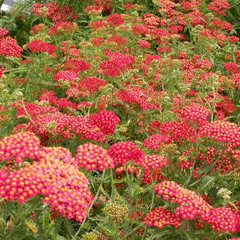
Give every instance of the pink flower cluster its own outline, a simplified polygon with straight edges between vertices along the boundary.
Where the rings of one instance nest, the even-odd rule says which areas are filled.
[[[17,112],[17,117],[24,117],[22,116],[29,117],[34,117],[38,115],[41,115],[47,113],[56,113],[58,112],[58,108],[50,106],[41,106],[35,103],[31,102],[16,102],[15,104]]]
[[[29,158],[36,159],[39,153],[40,145],[40,140],[31,132],[23,132],[3,138],[0,141],[0,161],[7,160],[11,160],[16,163],[22,163],[24,159],[28,157]]]
[[[138,163],[143,167],[143,169],[150,171],[158,172],[161,171],[161,168],[167,165],[168,161],[169,161],[168,158],[165,157],[160,155],[155,155],[151,154],[153,155],[145,155],[145,157],[137,160],[135,161]]]
[[[123,165],[129,162],[130,161],[140,161],[138,160],[144,157],[144,153],[138,148],[134,142],[128,141],[121,141],[123,142],[119,142],[115,143],[108,148],[107,151],[111,158],[114,160],[116,166],[117,165]]]
[[[77,147],[77,151],[76,160],[79,167],[85,167],[87,171],[88,170],[98,169],[98,170],[102,171],[107,168],[113,168],[114,166],[114,162],[112,158],[111,158],[106,150],[100,146],[92,144],[93,143],[87,143]]]
[[[161,148],[161,146],[165,144],[169,144],[173,143],[173,139],[170,135],[160,134],[153,134],[153,135],[147,138],[143,141],[143,146],[144,146],[149,149],[155,150],[159,150],[157,149]]]
[[[72,31],[76,31],[78,29],[78,25],[74,22],[64,21],[63,21],[56,23],[56,24],[48,29],[48,34],[51,35],[65,34],[68,33],[68,34],[72,32]]]
[[[237,232],[239,229],[239,223],[240,219],[239,216],[230,209],[225,207],[214,208],[201,197],[194,192],[188,189],[182,187],[175,182],[171,181],[163,181],[155,186],[154,189],[156,193],[162,196],[164,200],[167,200],[179,204],[179,206],[175,208],[175,215],[183,219],[193,219],[199,216],[201,221],[205,222],[209,224],[211,228],[219,232],[222,231]]]
[[[175,215],[176,214],[170,212],[166,209],[165,209],[161,206],[158,207],[153,209],[148,212],[144,218],[143,221],[147,226],[153,226],[161,229],[162,228],[166,225],[172,225],[176,228],[180,225],[181,219]]]
[[[65,217],[70,219],[75,218],[76,220],[81,222],[87,216],[87,209],[91,203],[92,199],[92,195],[88,187],[89,182],[83,173],[79,171],[75,161],[68,150],[61,147],[57,148],[41,148],[39,144],[39,139],[31,133],[24,132],[1,139],[1,143],[0,160],[6,160],[6,153],[8,150],[10,156],[7,155],[7,158],[10,157],[18,161],[16,153],[23,152],[23,146],[25,151],[25,156],[21,156],[23,161],[25,157],[31,158],[37,160],[30,164],[26,165],[20,168],[13,170],[9,167],[2,167],[0,170],[0,196],[6,201],[13,200],[17,200],[20,202],[24,202],[29,198],[39,194],[43,194],[43,202],[49,204],[52,210],[60,213]],[[33,148],[34,144],[37,145],[35,153]]]
[[[114,133],[117,124],[118,125],[120,121],[120,120],[116,114],[114,112],[106,110],[105,110],[95,113],[89,115],[89,119],[90,123],[97,126],[103,133],[107,135],[110,134],[110,135]]]
[[[191,104],[191,105],[183,107],[181,111],[181,118],[182,120],[195,121],[200,125],[204,124],[208,119],[210,115],[210,110],[200,104],[194,103]]]
[[[29,42],[28,41],[27,45],[30,51],[35,52],[46,52],[50,54],[51,54],[58,48],[52,44],[50,44],[42,40],[34,40]]]
[[[0,27],[0,37],[7,35],[9,32],[7,29]]]
[[[102,79],[100,79],[96,77],[87,77],[85,78],[80,81],[79,81],[78,85],[78,89],[83,91],[87,91],[91,93],[94,92],[95,92],[101,87],[106,85],[106,81]]]
[[[159,133],[170,135],[173,139],[173,140],[177,142],[181,142],[183,138],[184,139],[193,140],[195,139],[195,132],[193,128],[189,125],[185,123],[176,121],[170,121],[161,125],[158,129]]]
[[[149,100],[149,98],[152,94],[151,89],[149,89],[149,92],[148,92],[140,87],[136,86],[128,86],[123,90],[117,91],[114,93],[118,100],[119,99],[127,103],[134,104],[138,104],[142,110],[152,109],[156,109],[160,106],[158,104],[153,101],[154,102],[148,102]]]
[[[111,52],[109,49],[108,51],[104,54],[110,58],[107,60],[102,61],[99,66],[99,70],[100,68],[106,76],[118,76],[122,73],[120,72],[130,68],[134,61],[135,60],[133,56],[129,55],[119,52]]]
[[[3,28],[1,28],[0,31],[0,55],[4,55],[11,56],[21,57],[21,52],[23,52],[23,49],[19,46],[18,45],[16,40],[9,36],[5,36],[7,33],[8,35],[8,30]]]
[[[78,73],[79,71],[83,71],[88,70],[91,66],[91,64],[87,61],[83,59],[79,59],[67,58],[65,63],[65,67],[67,71],[68,70]]]
[[[201,127],[199,129],[199,134],[201,137],[206,136],[207,136],[216,141],[218,141],[226,143],[230,143],[233,147],[240,146],[240,128],[235,123],[231,123],[227,121],[216,120],[216,121],[209,122]]]
[[[62,70],[60,71],[54,75],[54,79],[55,81],[59,81],[60,79],[65,81],[67,80],[71,83],[73,83],[78,77],[77,73],[73,71],[67,70]]]
[[[77,117],[59,112],[57,108],[49,106],[43,107],[33,103],[25,103],[24,107],[19,106],[17,109],[18,117],[23,115],[32,117],[31,121],[26,125],[26,129],[39,135],[43,139],[50,136],[54,136],[56,134],[66,139],[68,139],[77,135],[82,139],[91,139],[95,141],[104,141],[106,135],[112,135],[114,132],[116,127],[119,123],[119,119],[117,115],[113,112],[106,110],[101,111],[91,114],[87,116],[81,116]],[[71,103],[73,102],[67,102],[60,99],[57,101],[58,107],[72,107],[74,110],[76,106]]]

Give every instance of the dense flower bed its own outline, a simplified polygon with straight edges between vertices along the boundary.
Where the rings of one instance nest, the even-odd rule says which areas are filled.
[[[239,40],[231,24],[224,18],[231,5],[226,0],[205,2],[192,0],[188,1],[152,0],[150,9],[141,1],[123,1],[123,7],[117,8],[117,0],[78,3],[86,6],[84,12],[75,12],[71,6],[60,2],[34,3],[30,13],[36,18],[29,33],[29,41],[21,47],[6,28],[0,27],[0,198],[1,204],[0,239],[114,239],[202,239],[211,240],[240,239],[240,129],[239,101],[240,97],[240,55]],[[87,22],[81,22],[83,14]],[[19,17],[25,18],[22,11]]]

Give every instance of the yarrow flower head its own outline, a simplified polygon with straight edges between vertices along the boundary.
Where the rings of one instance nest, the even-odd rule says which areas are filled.
[[[0,27],[0,37],[7,35],[9,32],[7,29]]]
[[[50,106],[41,106],[38,104],[30,102],[28,104],[27,102],[23,103],[22,102],[20,103],[16,103],[17,111],[17,117],[22,117],[24,116],[29,117],[27,116],[33,117],[46,113],[54,113],[58,112],[58,109],[54,107]]]
[[[39,194],[43,195],[43,202],[49,204],[52,211],[56,211],[70,219],[75,218],[75,220],[81,222],[87,215],[87,209],[91,203],[92,199],[91,193],[88,187],[89,182],[83,173],[79,171],[77,166],[69,151],[63,148],[40,148],[38,143],[37,148],[36,155],[32,154],[27,154],[26,156],[33,159],[37,159],[31,164],[29,163],[18,169],[12,169],[9,167],[2,167],[0,170],[0,196],[6,200],[17,200],[20,202],[24,202],[29,198]],[[11,140],[12,150],[22,149],[23,145],[26,149],[29,146],[30,151],[35,139],[39,143],[39,139],[31,133],[25,133],[20,133],[1,140],[4,150],[10,150],[5,143],[9,143],[11,142],[6,140]],[[10,151],[10,157],[16,157],[15,151]],[[26,142],[26,136],[29,137],[29,142]]]
[[[115,143],[108,148],[107,151],[111,158],[114,160],[116,166],[117,165],[123,165],[130,161],[140,161],[138,160],[144,157],[144,156],[143,152],[138,148],[134,142],[128,141],[121,141],[123,142],[119,142]]]
[[[78,77],[77,73],[73,72],[75,71],[66,70],[62,70],[60,71],[54,75],[54,79],[55,81],[59,81],[61,79],[65,81],[70,81],[68,82],[73,83]]]
[[[216,121],[209,122],[201,127],[199,129],[199,135],[202,137],[207,136],[216,141],[219,141],[225,143],[230,143],[233,147],[240,146],[240,129],[235,123],[231,123],[227,121],[216,120]]]
[[[98,127],[103,133],[107,135],[109,134],[113,134],[115,130],[117,125],[119,124],[120,120],[119,118],[114,112],[106,110],[102,110],[102,111],[91,114],[89,117],[90,122]]]
[[[58,48],[52,44],[50,44],[42,40],[34,40],[28,43],[27,44],[28,47],[30,51],[35,52],[49,52],[47,53],[51,54]]]
[[[121,15],[117,13],[116,13],[109,15],[105,20],[109,23],[113,25],[114,26],[116,26],[124,23],[124,20],[123,20]]]
[[[102,61],[99,66],[99,67],[103,72],[106,76],[118,76],[122,73],[120,72],[130,68],[134,61],[135,60],[133,56],[119,52],[113,52],[109,50],[107,50],[105,54],[105,55],[109,57],[109,59],[107,60]]]
[[[21,132],[14,135],[11,135],[0,140],[0,161],[4,160],[8,160],[12,159],[14,163],[22,163],[24,159],[28,157],[29,158],[36,159],[39,153],[40,145],[40,140],[31,132]]]
[[[161,171],[161,168],[167,165],[168,161],[168,158],[165,157],[160,155],[145,155],[145,157],[137,160],[134,162],[138,163],[146,170],[157,172]]]
[[[236,213],[234,213],[231,209],[224,207],[220,207],[212,210],[211,215],[211,217],[207,222],[210,226],[213,229],[218,232],[224,231],[227,232],[236,232],[240,229],[238,229],[238,225],[240,220]]]
[[[71,163],[73,165],[77,166],[76,162],[71,153],[68,149],[61,147],[41,147],[41,149],[39,151],[38,157],[37,159],[39,160],[44,158],[49,154],[51,154],[52,158],[56,158],[60,160],[65,163]]]
[[[163,181],[155,186],[154,190],[166,200],[179,204],[180,206],[175,208],[175,215],[183,219],[193,219],[197,216],[199,216],[201,221],[205,222],[209,224],[211,228],[219,232],[221,231],[232,232],[237,232],[239,229],[239,216],[230,209],[226,207],[222,207],[216,208],[212,207],[205,199],[194,192],[188,189],[182,187],[175,182],[171,181]]]
[[[106,81],[102,79],[100,79],[96,77],[87,77],[85,78],[80,81],[79,81],[78,85],[78,89],[82,91],[89,91],[90,93],[95,92],[102,86],[105,86],[106,85]]]
[[[230,73],[234,74],[239,73],[238,66],[235,62],[225,62],[227,63],[223,63],[225,64],[223,65],[225,69],[229,71]]]
[[[6,201],[10,201],[17,200],[21,203],[26,201],[27,199],[36,195],[39,194],[43,193],[45,191],[42,189],[46,189],[47,185],[44,178],[37,174],[33,169],[32,165],[28,165],[16,170],[10,170],[3,167],[0,171],[0,196]]]
[[[114,167],[114,162],[112,158],[111,158],[106,150],[100,146],[92,144],[93,143],[85,143],[87,144],[80,145],[77,147],[77,151],[76,160],[79,167],[85,167],[87,171],[88,170],[92,170],[96,169],[102,171],[105,169]]]
[[[208,7],[207,5],[208,9],[212,11],[220,14],[225,16],[227,14],[223,11],[225,10],[228,10],[230,7],[230,5],[228,1],[226,0],[219,0],[221,1],[216,0],[212,0],[208,5]]]
[[[77,73],[80,71],[84,71],[89,69],[91,66],[91,64],[85,60],[83,59],[77,59],[67,58],[66,61],[65,66],[67,71],[68,70],[73,71]]]
[[[141,40],[137,40],[138,47],[143,49],[148,48],[152,47],[151,46],[151,45],[148,41],[140,39]]]
[[[43,202],[49,204],[52,210],[60,213],[65,217],[69,219],[75,218],[75,220],[81,222],[87,215],[87,209],[91,203],[92,199],[91,193],[88,187],[89,182],[84,174],[71,164],[62,162],[57,159],[52,157],[50,152],[50,154],[48,154],[42,159],[40,164],[36,163],[36,171],[43,176],[45,176],[45,181],[48,183],[45,195],[47,195],[43,198]]]
[[[176,228],[180,225],[181,219],[173,213],[170,212],[166,209],[165,209],[161,206],[158,207],[153,209],[148,212],[144,218],[143,221],[147,226],[153,226],[161,229],[162,228],[166,225],[172,225]]]
[[[59,22],[55,24],[55,25],[48,29],[48,34],[50,35],[67,34],[68,34],[74,31],[78,30],[78,26],[75,22],[63,21],[64,22]]]
[[[21,57],[21,52],[23,52],[23,49],[19,46],[18,45],[16,40],[9,36],[5,36],[1,38],[0,39],[0,55],[4,55],[11,56]]]
[[[143,146],[144,146],[149,149],[156,150],[160,148],[161,148],[161,146],[165,144],[169,144],[173,143],[173,139],[170,135],[164,134],[153,134],[153,135],[147,138],[143,141]]]
[[[194,140],[195,138],[195,132],[193,128],[187,124],[182,122],[172,121],[168,122],[167,122],[161,125],[158,130],[160,134],[170,135],[174,141],[179,142],[181,142],[183,138],[184,139]]]
[[[166,200],[168,200],[175,203],[178,203],[180,206],[175,209],[175,212],[176,216],[180,217],[183,219],[194,219],[198,214],[202,220],[208,220],[210,214],[213,207],[206,202],[203,198],[199,196],[194,192],[190,190],[180,187],[176,182],[170,181],[162,181],[162,182],[156,185],[155,184],[154,190]]]
[[[209,117],[210,115],[210,110],[199,104],[195,103],[194,103],[190,105],[185,107],[181,110],[181,119],[186,120],[196,121],[199,124],[197,125],[201,125],[205,123]]]

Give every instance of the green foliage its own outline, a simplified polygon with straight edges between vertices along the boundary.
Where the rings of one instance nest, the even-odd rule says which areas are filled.
[[[191,9],[183,9],[178,2],[175,10],[182,11],[188,22],[182,24],[182,30],[176,30],[177,20],[169,18],[164,11],[157,10],[161,7],[160,1],[144,0],[129,1],[111,0],[111,13],[123,13],[124,23],[117,26],[109,22],[102,28],[96,29],[87,25],[91,22],[98,21],[104,24],[110,12],[87,14],[83,9],[95,1],[59,1],[61,8],[68,3],[79,16],[74,21],[78,27],[73,30],[58,28],[59,34],[49,34],[48,29],[55,25],[48,17],[35,16],[28,11],[32,1],[16,4],[10,13],[1,13],[0,26],[9,30],[10,34],[24,49],[22,58],[0,55],[1,74],[0,81],[0,137],[10,136],[19,124],[33,124],[31,131],[35,131],[43,147],[63,147],[76,157],[78,146],[89,142],[102,147],[103,152],[116,142],[127,141],[135,143],[139,151],[143,151],[144,157],[101,171],[97,169],[87,170],[82,166],[79,170],[88,178],[92,199],[86,211],[87,217],[80,222],[60,216],[60,212],[53,212],[48,205],[43,203],[43,196],[39,195],[28,199],[24,204],[13,201],[1,202],[0,231],[0,239],[47,240],[79,240],[97,236],[102,239],[125,240],[173,240],[200,240],[206,237],[210,240],[226,240],[232,237],[238,237],[240,233],[217,232],[205,222],[200,228],[196,228],[199,215],[194,219],[182,217],[178,226],[148,227],[143,220],[148,212],[160,206],[173,214],[179,206],[174,199],[161,197],[154,191],[155,185],[163,180],[177,182],[191,196],[205,197],[212,208],[227,207],[233,211],[239,210],[240,188],[238,145],[233,147],[226,139],[235,134],[230,128],[229,133],[222,133],[220,124],[215,130],[213,138],[201,136],[198,130],[206,124],[218,120],[222,123],[229,122],[240,125],[239,101],[240,87],[232,80],[234,76],[223,64],[229,62],[240,64],[235,53],[239,48],[239,44],[226,40],[229,35],[229,31],[211,25],[212,14],[208,14],[207,1],[202,1],[199,8],[204,15],[204,24],[194,24],[189,16]],[[83,138],[66,124],[58,117],[48,123],[48,113],[29,113],[25,106],[26,103],[34,103],[36,107],[52,107],[65,117],[78,117],[77,128],[83,120],[89,121],[91,115],[107,109],[116,115],[120,121],[113,134],[106,135],[102,142]],[[67,58],[84,60],[92,66],[86,70],[78,70],[75,80],[54,79],[54,75],[63,70],[70,69],[68,74],[74,73],[66,63]],[[40,164],[43,157],[39,155],[36,159],[27,158],[22,162],[12,166],[12,159],[1,159],[0,177],[10,171],[30,165],[35,161]],[[122,54],[116,63],[111,59],[110,64],[116,65],[121,71],[114,76],[108,75],[100,68],[100,64],[110,58],[107,52]],[[106,83],[93,92],[82,86],[82,80],[89,76],[104,79]],[[227,19],[232,22],[235,30],[239,33],[239,2],[235,1],[227,13]],[[143,162],[149,154],[169,158],[166,167],[144,166],[150,162]],[[42,49],[34,51],[26,44],[36,39],[56,47],[53,55]],[[84,126],[84,132],[99,133],[106,121],[111,126],[111,120],[106,117],[105,121],[98,120],[96,126],[88,121]],[[192,103],[201,106],[207,113],[207,118],[201,119],[201,112],[190,111],[189,115],[183,113],[184,107],[189,107]],[[156,146],[151,148],[143,141],[156,133],[171,140],[152,141]],[[45,89],[54,93],[54,101],[50,104],[50,99],[40,100],[39,97]],[[59,159],[59,167],[69,157],[63,153],[56,157],[54,152],[48,159]],[[33,26],[43,22],[44,29],[40,33],[28,34]],[[147,33],[135,34],[131,29],[137,25],[148,27]],[[139,10],[124,10],[124,4],[129,3],[143,5]],[[33,125],[36,116],[43,116],[42,126],[41,131]],[[92,149],[86,152],[87,160],[102,162],[102,155],[91,159]],[[69,191],[62,199],[64,210],[71,199]],[[126,69],[121,58],[126,56],[134,59]],[[60,174],[58,170],[51,177],[53,182],[56,176],[63,178],[71,174],[65,172]],[[63,182],[62,187],[72,185],[77,188],[81,183],[77,181]],[[143,40],[152,45],[148,48],[140,48],[138,40]],[[126,40],[124,44],[109,40],[116,36]],[[61,189],[56,190],[55,185],[51,189],[59,201]],[[75,89],[79,96],[69,96],[66,91]],[[126,150],[131,157],[133,149],[120,149],[116,152],[120,154]],[[177,121],[164,132],[163,124]],[[24,117],[16,112],[16,105],[22,107]],[[153,29],[163,31],[164,36],[157,37]],[[155,120],[160,125],[151,131],[150,126]],[[61,99],[74,105],[61,106]],[[179,123],[187,127],[182,130],[174,127]],[[60,131],[56,128],[58,120],[64,127]],[[153,13],[150,19],[145,19],[144,13]],[[99,45],[94,43],[93,38],[103,41]],[[211,35],[211,30],[215,30],[219,35]],[[147,62],[148,56],[157,59]],[[170,51],[166,50],[161,51],[161,47],[168,47]],[[204,27],[209,27],[207,33],[203,32]],[[64,48],[66,43],[73,46]],[[165,193],[172,194],[168,188]],[[174,28],[167,32],[169,26]],[[126,160],[121,156],[119,161]]]
[[[227,2],[229,2],[231,7],[230,8],[227,12],[227,21],[229,21],[233,26],[234,30],[235,30],[238,37],[240,37],[240,26],[239,22],[240,16],[240,1],[238,0],[230,0]]]

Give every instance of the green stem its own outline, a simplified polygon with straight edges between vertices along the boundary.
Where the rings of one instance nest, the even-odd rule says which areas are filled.
[[[102,187],[103,182],[105,175],[106,171],[104,170],[102,175],[101,182],[100,184],[97,192],[94,199],[93,200],[89,208],[88,207],[87,216],[88,216],[93,206],[97,200]],[[74,234],[73,240],[76,240],[76,238],[80,232],[84,225],[87,219],[87,217],[86,217],[80,226],[78,230],[75,235]]]
[[[153,208],[154,204],[155,197],[155,193],[153,189],[152,191],[152,196],[150,210]],[[148,226],[145,225],[144,230],[144,232],[142,236],[142,240],[146,239],[145,238],[146,233]],[[155,181],[153,181],[152,174],[151,172],[152,189],[154,187],[155,183]]]

